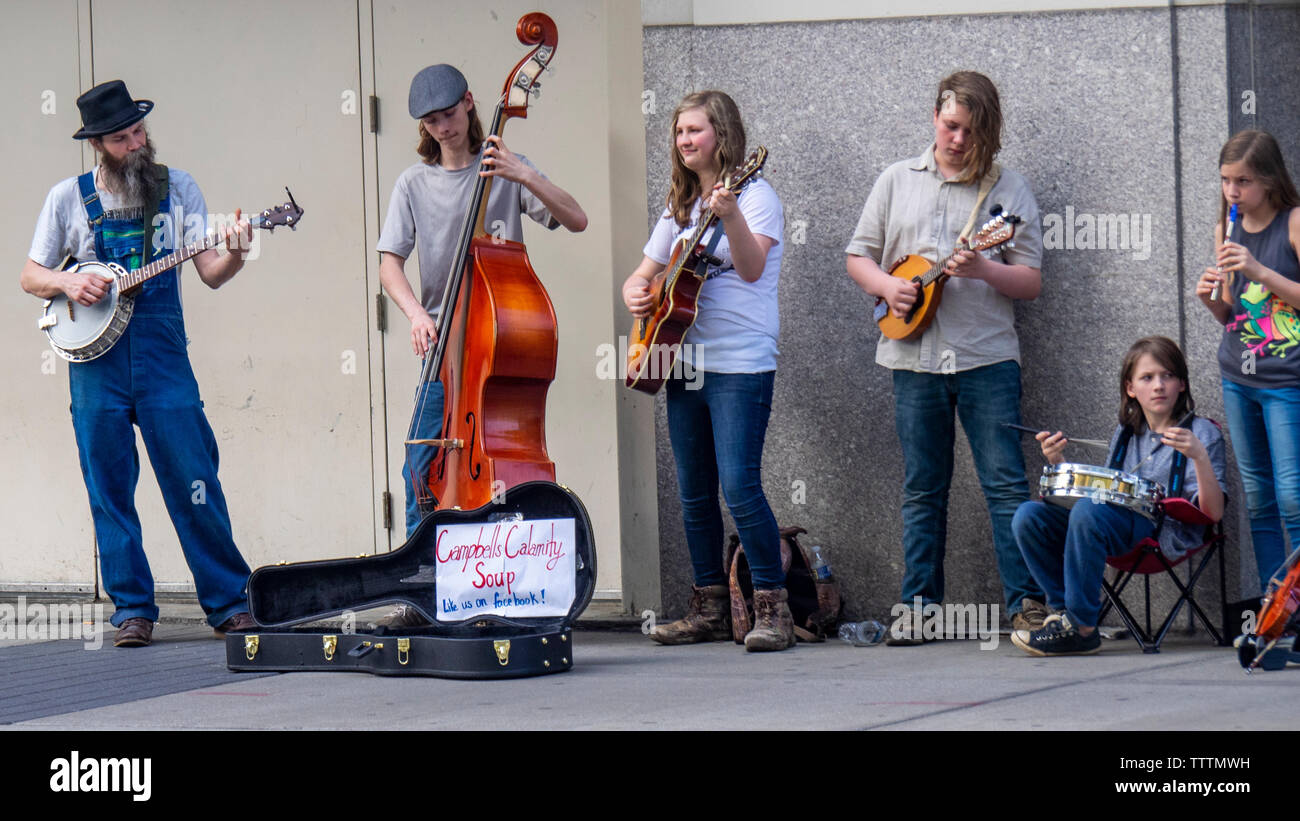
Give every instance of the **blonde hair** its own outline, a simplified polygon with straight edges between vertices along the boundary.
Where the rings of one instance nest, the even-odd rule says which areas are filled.
[[[676,147],[677,120],[683,112],[697,107],[703,110],[715,132],[717,142],[712,160],[722,174],[743,161],[746,143],[745,131],[738,107],[730,96],[719,90],[707,90],[687,95],[677,107],[672,117],[670,131],[671,181],[666,203],[671,215],[680,228],[689,224],[694,204],[704,193],[698,175],[685,166]]]
[[[939,85],[935,105],[935,115],[941,114],[944,104],[950,99],[968,109],[971,116],[971,128],[974,144],[967,156],[961,172],[954,180],[963,184],[980,180],[988,173],[1001,146],[1002,116],[998,92],[991,80],[983,74],[972,71],[958,71],[943,79]]]

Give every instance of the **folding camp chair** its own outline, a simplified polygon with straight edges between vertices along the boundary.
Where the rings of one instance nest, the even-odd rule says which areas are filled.
[[[1185,602],[1219,645],[1224,646],[1224,639],[1196,601],[1193,595],[1197,581],[1210,562],[1217,557],[1219,568],[1219,592],[1221,612],[1227,611],[1223,548],[1225,538],[1221,523],[1214,523],[1192,503],[1180,497],[1169,497],[1159,502],[1166,516],[1186,523],[1205,526],[1204,542],[1172,562],[1165,556],[1154,539],[1146,538],[1126,554],[1107,558],[1106,563],[1120,572],[1114,582],[1102,581],[1108,599],[1099,614],[1099,624],[1113,606],[1144,653],[1156,653]],[[1164,573],[1178,589],[1180,596],[1156,632],[1152,630],[1151,603],[1151,576]],[[1145,605],[1145,630],[1141,629],[1130,611],[1122,601],[1121,595],[1131,580],[1138,575],[1143,577]],[[1192,570],[1186,585],[1173,570],[1185,561]]]

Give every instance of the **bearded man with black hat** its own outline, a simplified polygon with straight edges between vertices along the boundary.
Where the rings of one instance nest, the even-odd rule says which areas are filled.
[[[417,122],[419,162],[402,172],[394,187],[377,249],[381,252],[380,281],[385,291],[410,321],[413,353],[424,358],[437,337],[440,303],[457,249],[462,220],[470,204],[478,175],[496,178],[490,193],[484,223],[503,239],[521,242],[523,214],[552,230],[561,225],[575,233],[587,228],[587,216],[574,198],[543,175],[529,160],[508,150],[498,135],[486,136],[464,75],[451,65],[442,64],[425,67],[412,79],[407,110]],[[436,448],[411,445],[404,468],[407,534],[409,538],[427,511],[420,511],[413,482],[425,481]],[[440,435],[444,393],[441,383],[434,380],[417,387],[416,402],[421,411],[415,438],[436,438]],[[396,613],[381,622],[390,626],[413,626],[425,623],[416,611],[401,605]],[[405,274],[405,260],[418,247],[421,297],[417,298]]]
[[[140,465],[132,425],[138,425],[207,618],[217,635],[253,628],[244,591],[250,570],[234,543],[225,498],[217,476],[218,449],[205,415],[186,350],[178,266],[139,285],[130,323],[117,343],[96,360],[69,363],[72,420],[85,484],[89,493],[104,588],[114,603],[115,646],[148,646],[159,613],[134,499]],[[207,217],[205,200],[190,174],[153,163],[154,149],[143,121],[154,105],[150,100],[134,100],[120,79],[94,86],[77,100],[83,124],[73,139],[90,139],[100,163],[87,173],[61,181],[48,193],[21,276],[22,289],[36,296],[89,306],[106,297],[110,285],[97,276],[56,269],[63,260],[114,262],[131,271],[182,246],[186,218]],[[191,258],[201,281],[217,289],[242,269],[252,227],[236,213],[237,224],[228,230],[224,255],[212,248]]]

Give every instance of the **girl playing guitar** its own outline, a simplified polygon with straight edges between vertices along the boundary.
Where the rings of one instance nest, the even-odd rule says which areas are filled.
[[[794,644],[793,626],[781,571],[778,527],[761,487],[760,466],[774,383],[779,319],[777,301],[784,224],[782,204],[768,183],[755,179],[736,196],[721,177],[745,158],[745,130],[734,100],[721,91],[704,91],[684,97],[672,117],[670,149],[672,172],[667,204],[644,249],[644,258],[623,285],[623,300],[634,317],[648,317],[653,309],[650,280],[668,266],[676,240],[692,231],[703,210],[711,210],[720,218],[722,234],[712,252],[718,263],[709,266],[699,293],[695,323],[683,338],[681,371],[667,382],[667,412],[694,580],[694,594],[685,618],[652,630],[651,638],[665,645],[731,639],[728,589],[722,559],[723,525],[717,498],[719,481],[750,563],[755,593],[755,628],[744,638],[747,651],[782,650]]]

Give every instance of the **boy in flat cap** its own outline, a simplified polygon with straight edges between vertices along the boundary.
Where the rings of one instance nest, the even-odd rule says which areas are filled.
[[[428,354],[437,334],[441,299],[456,254],[462,220],[470,203],[478,175],[495,177],[483,222],[504,240],[522,241],[522,214],[553,230],[559,225],[578,233],[588,226],[585,212],[573,197],[550,181],[527,158],[510,152],[498,136],[486,136],[465,77],[453,66],[441,64],[423,68],[411,81],[408,112],[417,121],[419,162],[402,172],[394,187],[377,249],[381,252],[380,284],[410,321],[413,352],[422,357]],[[404,468],[407,538],[429,511],[420,511],[414,483],[425,482],[436,448],[411,445]],[[416,399],[421,411],[415,438],[436,438],[440,433],[444,394],[441,383],[432,380],[418,387]],[[421,296],[417,298],[405,274],[406,258],[418,247]],[[414,611],[404,607],[385,623],[400,626],[424,622]]]
[[[115,604],[116,646],[148,646],[159,613],[133,498],[140,468],[132,424],[138,425],[207,618],[218,636],[252,627],[244,591],[250,570],[234,543],[224,495],[217,475],[218,453],[187,354],[178,266],[139,285],[130,322],[119,341],[95,360],[69,363],[72,420],[84,479],[89,494],[104,588]],[[77,99],[83,125],[73,138],[90,140],[101,163],[87,173],[61,181],[48,193],[20,279],[23,289],[36,296],[89,307],[109,294],[109,284],[95,275],[54,269],[66,258],[116,263],[130,271],[181,247],[186,215],[208,215],[204,198],[189,173],[153,164],[154,148],[143,121],[154,103],[132,98],[124,83],[116,79],[94,87]],[[213,289],[221,286],[242,268],[251,226],[239,219],[226,237],[226,254],[211,248],[191,258],[201,281]],[[195,502],[194,489],[202,481],[202,503]]]

